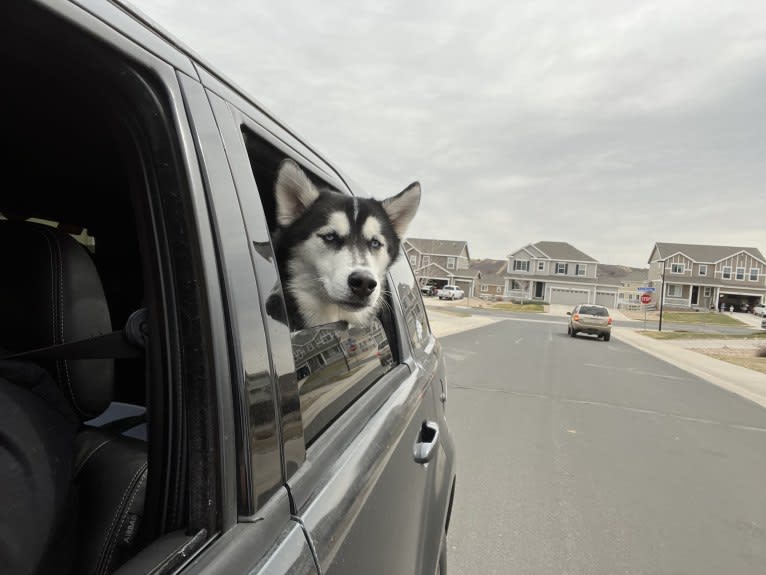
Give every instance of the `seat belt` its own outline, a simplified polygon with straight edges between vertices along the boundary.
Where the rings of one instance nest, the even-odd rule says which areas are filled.
[[[144,356],[144,350],[148,337],[147,314],[146,308],[141,308],[131,314],[126,323],[125,327],[121,330],[88,338],[49,346],[32,350],[0,356],[0,360],[61,360],[138,358]]]

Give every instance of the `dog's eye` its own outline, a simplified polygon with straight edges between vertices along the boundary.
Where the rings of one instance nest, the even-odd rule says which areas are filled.
[[[337,242],[339,239],[339,237],[337,233],[333,231],[334,232],[328,232],[323,234],[319,234],[319,237],[325,241],[329,243]]]
[[[382,243],[377,239],[371,239],[369,243],[370,248],[375,249],[381,248],[382,247]]]

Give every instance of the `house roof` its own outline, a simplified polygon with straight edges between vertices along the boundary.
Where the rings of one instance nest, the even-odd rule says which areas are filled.
[[[459,256],[464,248],[469,258],[467,243],[466,241],[462,241],[416,238],[406,238],[405,241],[424,254],[435,254],[451,256]]]
[[[598,263],[595,259],[566,242],[548,241],[541,241],[523,247],[522,249],[526,250],[535,257],[553,260],[569,261],[590,262]]]
[[[685,244],[657,242],[650,256],[649,263],[669,257],[680,252],[687,256],[696,262],[707,263],[714,263],[743,251],[746,251],[760,260],[766,262],[766,259],[757,248],[749,247],[723,246],[692,244]],[[655,260],[651,259],[656,248],[658,256]]]
[[[469,269],[481,274],[481,283],[500,285],[504,285],[504,278],[503,274],[507,266],[507,260],[484,259],[474,260],[469,264]]]

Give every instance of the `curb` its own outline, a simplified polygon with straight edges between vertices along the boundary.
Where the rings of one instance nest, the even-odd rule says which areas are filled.
[[[632,328],[621,328],[612,332],[618,340],[647,353],[719,387],[756,403],[762,407],[766,407],[766,375],[686,349],[675,346],[669,345],[661,340],[655,340],[639,334]]]

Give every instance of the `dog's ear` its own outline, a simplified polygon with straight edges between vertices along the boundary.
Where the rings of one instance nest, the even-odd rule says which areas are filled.
[[[420,202],[421,192],[420,183],[414,182],[404,190],[398,194],[382,201],[382,205],[388,216],[393,226],[395,232],[400,239],[404,238],[408,227],[415,215]]]
[[[278,171],[275,186],[275,195],[277,210],[277,221],[282,226],[287,227],[305,212],[319,196],[319,192],[302,169],[292,159],[286,159],[281,162]]]

